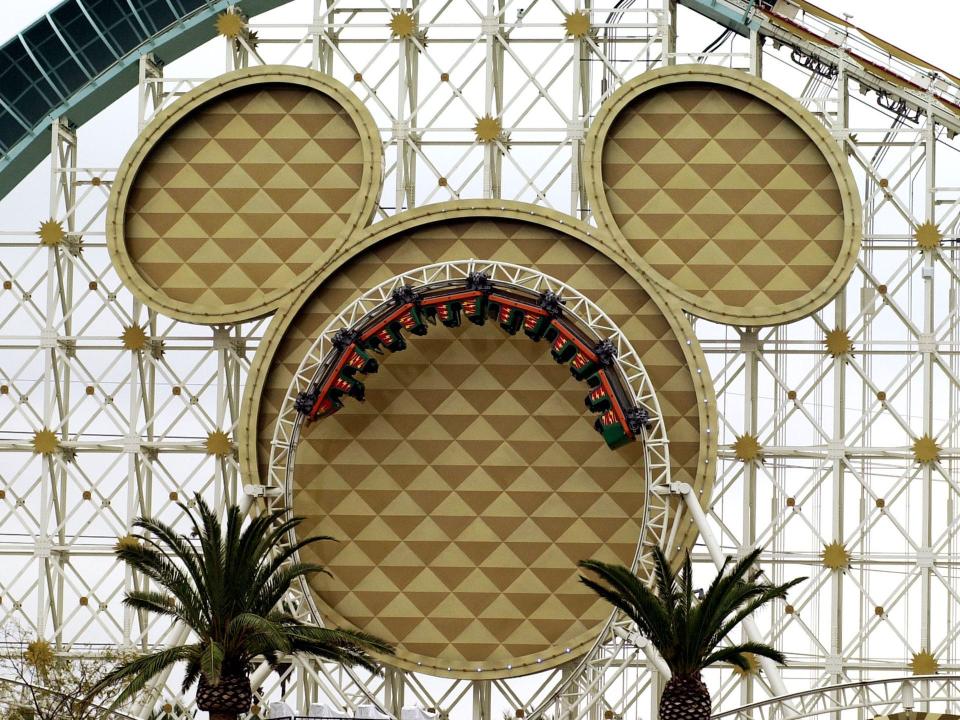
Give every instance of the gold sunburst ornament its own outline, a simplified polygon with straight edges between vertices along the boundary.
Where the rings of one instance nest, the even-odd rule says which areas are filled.
[[[939,664],[933,655],[928,650],[922,650],[912,655],[911,664],[911,670],[913,675],[932,675],[937,673],[939,669]]]
[[[118,538],[114,546],[114,550],[129,549],[138,549],[140,546],[140,542],[138,538],[131,534],[129,534]]]
[[[913,455],[915,461],[922,464],[929,464],[939,461],[941,448],[929,434],[925,434],[913,441],[912,448]]]
[[[57,435],[51,430],[46,427],[34,433],[32,443],[34,452],[41,455],[51,455],[58,449],[59,445]]]
[[[587,35],[591,30],[589,14],[581,9],[565,15],[564,24],[566,36],[578,39]]]
[[[389,26],[391,30],[391,34],[399,38],[407,38],[413,36],[416,31],[416,24],[412,15],[406,11],[402,11],[393,15],[390,21]]]
[[[915,239],[917,246],[923,250],[933,250],[939,247],[942,240],[942,235],[937,226],[931,222],[926,222],[917,226],[915,233]]]
[[[216,29],[219,35],[232,39],[239,37],[245,28],[246,24],[244,17],[241,14],[232,12],[224,12],[217,16],[216,23]]]
[[[222,457],[228,455],[232,450],[232,444],[227,433],[221,430],[216,430],[208,434],[205,445],[207,454]]]
[[[851,353],[853,349],[853,342],[849,335],[845,329],[837,328],[828,332],[825,338],[825,344],[828,354],[833,357],[839,357]]]
[[[501,120],[488,114],[478,119],[474,127],[475,134],[478,141],[484,143],[490,143],[496,141],[500,136],[502,129]]]
[[[731,664],[731,668],[734,673],[741,677],[755,676],[759,675],[760,665],[757,656],[753,653],[747,652],[742,654],[746,660],[748,667],[744,669],[735,665]]]
[[[849,566],[850,560],[850,555],[842,543],[835,541],[825,546],[822,552],[822,562],[824,566],[832,570],[837,571],[845,569]]]
[[[132,351],[136,351],[143,350],[147,344],[147,336],[144,328],[139,325],[126,326],[120,336],[124,349]]]
[[[37,233],[40,239],[41,244],[48,247],[53,247],[59,245],[64,239],[66,234],[61,223],[54,219],[50,219],[41,223],[40,227]]]
[[[734,452],[736,458],[742,462],[750,462],[762,458],[762,447],[757,437],[748,433],[736,437],[735,441],[731,446]]]

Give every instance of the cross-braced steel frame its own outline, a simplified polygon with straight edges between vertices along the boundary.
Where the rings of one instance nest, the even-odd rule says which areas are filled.
[[[857,269],[843,294],[816,315],[785,327],[752,329],[694,323],[713,372],[720,407],[721,457],[711,507],[700,515],[687,503],[703,535],[694,557],[705,576],[722,556],[762,544],[762,568],[775,580],[809,576],[789,601],[758,617],[749,635],[770,639],[789,653],[788,670],[743,676],[721,668],[707,677],[721,709],[762,702],[768,697],[830,685],[815,696],[765,704],[753,714],[776,716],[874,712],[837,684],[901,677],[930,654],[942,673],[958,673],[960,594],[958,496],[960,492],[960,258],[957,253],[960,184],[956,180],[959,88],[950,77],[911,62],[842,25],[776,5],[794,23],[776,23],[753,4],[732,0],[702,3],[750,20],[744,32],[733,32],[672,0],[624,0],[607,5],[571,0],[317,0],[250,24],[257,34],[224,42],[224,66],[142,57],[136,117],[117,117],[142,129],[156,111],[218,71],[264,62],[311,66],[348,83],[375,115],[384,137],[386,177],[377,220],[420,204],[454,198],[497,197],[535,202],[591,220],[580,171],[584,131],[602,101],[626,79],[663,64],[704,61],[755,73],[788,91],[818,116],[846,151],[863,193],[865,235]],[[179,518],[177,505],[197,491],[220,503],[246,498],[234,455],[208,455],[205,440],[215,430],[233,431],[246,372],[265,321],[212,329],[186,325],[152,313],[129,297],[111,268],[102,228],[113,168],[97,166],[98,146],[83,146],[92,167],[77,164],[78,131],[62,117],[52,124],[48,217],[19,217],[21,229],[0,234],[0,466],[0,615],[78,655],[104,644],[146,648],[179,640],[184,632],[121,606],[122,592],[143,582],[113,563],[112,546],[139,513]],[[318,664],[294,663],[282,683],[259,668],[254,680],[271,699],[284,694],[297,706],[324,696],[334,705],[352,707],[371,698],[395,715],[405,703],[434,707],[447,717],[485,720],[521,709],[555,717],[649,717],[666,668],[625,622],[615,618],[596,652],[552,671],[512,680],[449,680],[393,670],[374,678]],[[954,681],[916,680],[916,706],[957,711]],[[143,716],[177,694],[176,677],[164,677],[132,714]],[[763,458],[744,464],[728,446],[745,432],[759,437]],[[502,119],[503,134],[492,144],[477,143],[472,126],[484,114]],[[824,346],[825,333],[843,329],[853,342],[853,353],[832,357]],[[592,32],[576,38],[564,35],[564,14],[587,11]],[[400,10],[412,14],[417,31],[405,38],[390,37],[389,19]],[[59,221],[65,235],[56,245],[40,245],[34,230],[47,219]],[[941,448],[935,462],[917,463],[911,445],[926,434]],[[927,222],[937,226],[943,241],[933,250],[918,249],[915,232]],[[822,553],[827,545],[842,546],[846,569],[825,567]],[[119,338],[133,325],[145,329],[146,345],[128,350]],[[57,438],[52,450],[36,434],[45,429]]]

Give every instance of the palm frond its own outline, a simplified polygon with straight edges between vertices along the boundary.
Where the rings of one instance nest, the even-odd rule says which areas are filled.
[[[257,643],[259,654],[264,654],[268,649],[285,653],[290,651],[291,647],[289,639],[284,626],[260,615],[253,613],[241,613],[232,619],[227,629],[228,635],[234,643],[241,639],[248,643]]]
[[[281,607],[282,600],[294,581],[325,569],[320,564],[295,562],[296,554],[307,545],[329,539],[325,536],[309,537],[287,544],[277,545],[303,521],[289,516],[283,509],[246,520],[237,506],[227,507],[222,518],[198,495],[191,507],[179,503],[196,535],[195,541],[154,518],[141,517],[135,521],[141,543],[119,545],[115,553],[122,561],[158,584],[160,589],[131,591],[123,600],[128,607],[182,620],[198,635],[201,641],[140,658],[118,668],[105,678],[106,684],[126,683],[116,702],[124,700],[144,687],[151,677],[178,660],[186,663],[183,687],[188,690],[201,676],[216,686],[225,672],[247,667],[255,657],[263,657],[274,667],[289,653],[313,655],[322,659],[379,670],[371,654],[388,655],[395,651],[392,645],[370,634],[309,625]]]
[[[585,585],[626,614],[637,626],[640,633],[649,639],[659,648],[666,650],[669,643],[671,619],[668,610],[662,600],[656,595],[633,573],[626,567],[595,560],[585,560],[578,563],[579,567],[594,573],[603,583],[598,583],[587,577],[581,575],[580,582]]]
[[[107,674],[89,690],[83,700],[84,704],[90,704],[94,698],[109,688],[126,681],[122,690],[113,697],[109,707],[114,708],[130,698],[142,689],[150,679],[174,663],[188,659],[196,647],[192,645],[181,645],[164,649],[148,655],[138,657],[121,664]]]
[[[187,660],[184,677],[181,686],[181,691],[185,694],[199,678],[201,669],[200,662],[198,653],[197,657],[192,657]]]
[[[705,658],[704,667],[723,662],[729,662],[743,670],[750,670],[750,664],[745,656],[751,654],[760,657],[768,658],[779,664],[786,664],[786,659],[782,652],[764,643],[747,642],[721,648],[716,650]]]
[[[390,656],[395,653],[394,647],[389,643],[366,633],[341,629],[310,626],[290,627],[287,631],[294,652],[308,653],[350,666],[360,666],[372,672],[379,673],[380,669],[375,660],[368,654],[371,651]]]
[[[265,614],[280,602],[293,583],[301,577],[307,576],[324,570],[323,566],[315,563],[308,563],[299,562],[291,563],[275,572],[271,578],[262,586],[257,589],[255,596],[251,601],[251,610],[259,614]]]
[[[201,673],[211,685],[215,685],[219,684],[224,662],[224,651],[222,646],[218,642],[211,640],[207,640],[202,644],[204,645],[199,660]]]
[[[789,589],[806,580],[806,577],[800,577],[778,586],[763,584],[755,584],[757,592],[751,593],[749,599],[739,605],[732,614],[726,618],[722,624],[711,637],[709,641],[712,648],[722,642],[736,626],[759,609],[773,600],[785,598]]]
[[[751,653],[783,663],[783,656],[775,649],[760,643],[749,643],[717,649],[719,645],[735,627],[757,610],[774,599],[786,597],[788,590],[804,579],[800,578],[778,586],[759,581],[759,572],[752,571],[761,551],[756,549],[735,562],[728,558],[700,600],[695,597],[692,564],[688,553],[676,574],[661,548],[654,548],[654,567],[653,590],[627,568],[594,560],[581,561],[578,565],[596,576],[598,580],[581,575],[580,581],[629,617],[640,632],[652,642],[674,674],[698,675],[703,668],[715,662],[730,662],[744,668],[743,653]]]

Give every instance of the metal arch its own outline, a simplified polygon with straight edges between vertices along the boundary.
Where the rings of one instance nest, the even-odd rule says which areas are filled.
[[[575,317],[600,340],[610,339],[618,350],[614,362],[633,393],[635,402],[649,411],[650,424],[640,437],[644,451],[644,480],[646,495],[644,529],[654,522],[653,534],[659,543],[664,539],[669,519],[669,504],[659,499],[669,490],[671,473],[668,441],[658,399],[648,374],[632,345],[606,313],[580,292],[557,279],[531,268],[499,261],[471,259],[438,263],[420,267],[393,277],[368,290],[329,321],[304,355],[294,375],[278,414],[271,444],[268,477],[271,485],[284,488],[285,496],[290,506],[296,453],[303,417],[294,407],[295,398],[317,381],[337,331],[354,326],[364,317],[391,301],[393,291],[405,285],[415,289],[439,283],[465,279],[473,272],[487,273],[492,280],[534,292],[553,291],[565,301],[564,310]],[[310,593],[304,589],[314,615],[319,618]],[[656,513],[650,514],[651,502],[660,502]],[[643,561],[642,545],[633,564]]]

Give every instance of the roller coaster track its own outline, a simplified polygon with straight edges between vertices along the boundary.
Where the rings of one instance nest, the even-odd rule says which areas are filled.
[[[0,197],[4,196],[50,152],[50,121],[63,117],[76,127],[90,119],[138,83],[139,57],[151,53],[165,63],[172,61],[215,36],[214,17],[236,1],[232,0],[65,0],[0,47]],[[284,4],[290,0],[243,0],[242,9],[250,17]]]

